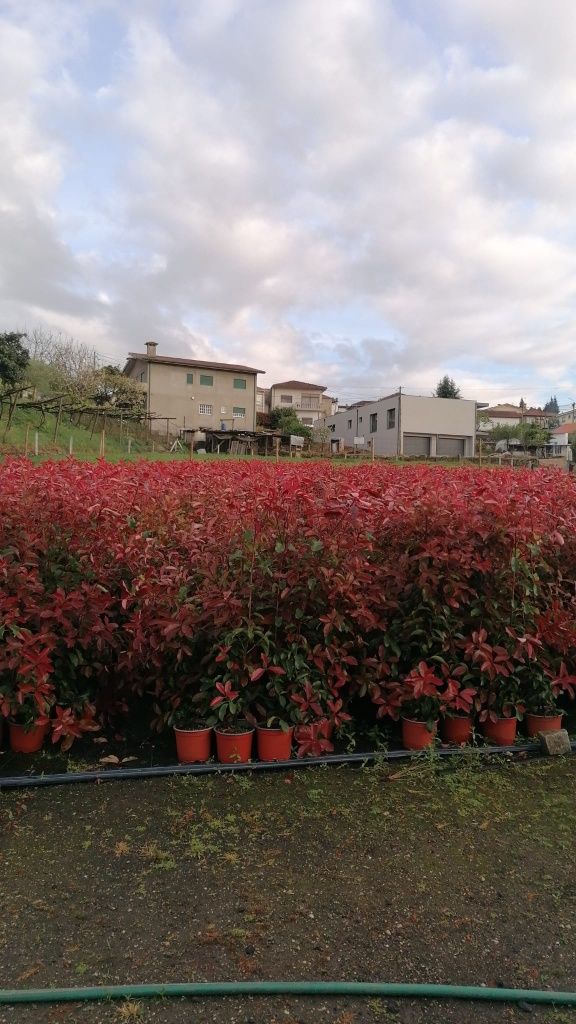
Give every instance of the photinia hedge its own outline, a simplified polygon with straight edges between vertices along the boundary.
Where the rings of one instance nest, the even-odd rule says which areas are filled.
[[[552,711],[559,693],[573,695],[576,682],[576,485],[573,478],[553,470],[521,471],[413,466],[366,465],[346,469],[325,464],[281,465],[251,462],[92,464],[70,461],[33,466],[23,459],[0,466],[0,714],[27,723],[50,721],[53,739],[68,747],[76,737],[109,719],[150,707],[150,728],[165,729],[185,707],[196,719],[232,723],[235,719],[296,725],[302,753],[331,749],[330,735],[360,707],[376,720],[386,715],[432,721],[440,715],[477,713],[480,719]]]

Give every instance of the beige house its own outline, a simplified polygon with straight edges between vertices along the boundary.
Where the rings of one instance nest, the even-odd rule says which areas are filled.
[[[477,403],[469,400],[414,396],[396,392],[376,401],[362,401],[323,419],[319,425],[327,429],[330,440],[346,446],[373,447],[375,454],[380,456],[469,457],[475,455],[475,444]]]
[[[484,429],[490,430],[498,426],[517,426],[523,424],[536,424],[547,428],[554,418],[554,414],[546,413],[541,409],[516,406],[508,403],[504,403],[482,409],[480,419]]]
[[[313,426],[319,418],[330,415],[335,411],[337,400],[325,395],[326,387],[295,380],[273,384],[270,389],[258,388],[257,403],[257,411],[268,413],[277,408],[289,408],[293,410],[298,418],[304,425]]]
[[[181,429],[192,430],[219,429],[255,431],[256,421],[257,374],[265,372],[249,366],[157,355],[157,343],[147,342],[145,353],[129,353],[123,373],[140,382],[146,391],[147,399],[146,409],[152,430],[161,433],[169,432],[176,435]]]

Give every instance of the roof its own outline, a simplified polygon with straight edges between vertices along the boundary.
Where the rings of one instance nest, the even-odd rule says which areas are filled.
[[[224,363],[202,360],[192,358],[185,358],[151,355],[144,353],[129,353],[125,368],[125,371],[130,362],[138,360],[150,363],[184,366],[190,366],[202,368],[254,374],[265,373],[264,370],[255,368],[240,364]]]
[[[564,434],[569,434],[576,433],[576,423],[572,422],[573,423],[565,423],[558,426],[552,429],[550,433],[559,435]]]
[[[282,382],[271,385],[274,388],[286,387],[299,389],[319,391],[322,392],[326,391],[326,387],[295,380]]]
[[[533,408],[524,408],[523,410],[518,406],[507,403],[503,403],[489,408],[485,408],[484,413],[489,416],[514,417],[520,418],[525,417],[537,417],[548,418],[550,414],[545,412],[541,409]]]

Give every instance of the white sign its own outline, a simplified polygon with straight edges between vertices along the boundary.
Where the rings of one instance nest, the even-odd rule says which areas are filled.
[[[304,439],[302,436],[292,435],[290,437],[290,445],[296,447],[302,447],[304,443]]]
[[[365,444],[365,440],[364,436],[359,436],[361,437],[354,437],[354,446],[358,446],[363,445]]]

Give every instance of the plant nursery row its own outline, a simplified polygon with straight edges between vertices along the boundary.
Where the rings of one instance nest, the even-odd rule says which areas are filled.
[[[348,469],[319,464],[277,466],[256,462],[93,464],[70,461],[34,466],[22,458],[0,466],[0,715],[8,721],[13,748],[29,751],[48,739],[66,749],[82,734],[144,716],[151,733],[174,729],[181,760],[201,760],[212,754],[213,733],[219,760],[271,759],[331,752],[335,733],[362,723],[401,719],[403,744],[414,750],[433,742],[437,729],[445,742],[468,743],[474,723],[494,743],[513,743],[517,722],[525,718],[529,734],[556,727],[576,688],[576,486],[572,477],[553,470],[524,471],[369,464]]]

